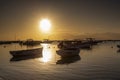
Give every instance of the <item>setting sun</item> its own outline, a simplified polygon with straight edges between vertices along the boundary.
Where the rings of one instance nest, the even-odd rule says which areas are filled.
[[[39,26],[41,31],[46,32],[48,32],[50,30],[51,26],[51,22],[47,19],[42,19],[40,22],[40,26]]]

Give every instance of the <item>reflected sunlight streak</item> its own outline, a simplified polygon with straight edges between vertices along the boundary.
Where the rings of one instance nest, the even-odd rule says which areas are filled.
[[[42,62],[46,62],[50,61],[52,57],[52,53],[48,48],[48,44],[41,44],[43,47],[42,57],[41,60]]]
[[[50,60],[52,56],[50,51],[46,49],[47,50],[43,50],[43,56],[42,61],[44,62],[46,62],[50,61]]]

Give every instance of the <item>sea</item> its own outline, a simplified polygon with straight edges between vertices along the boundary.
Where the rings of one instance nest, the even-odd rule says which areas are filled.
[[[49,44],[45,43],[35,46],[25,46],[17,44],[12,44],[0,45],[0,80],[120,80],[120,51],[118,47],[117,49],[117,44],[120,44],[120,42],[119,42],[105,41],[107,42],[98,43],[97,45],[93,45],[91,49],[80,49],[79,55],[67,58],[63,58],[55,52],[58,50],[57,43],[55,43]],[[18,58],[12,57],[12,56],[9,51],[19,50],[35,48],[40,48],[38,47],[43,47],[43,51],[41,52],[41,56],[37,57],[26,57]]]

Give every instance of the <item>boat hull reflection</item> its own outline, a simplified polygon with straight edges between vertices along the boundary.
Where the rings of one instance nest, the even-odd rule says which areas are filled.
[[[118,48],[117,53],[120,53],[120,49],[119,50]]]
[[[78,61],[81,60],[81,57],[78,55],[70,57],[60,57],[62,58],[55,63],[57,64],[70,64]]]

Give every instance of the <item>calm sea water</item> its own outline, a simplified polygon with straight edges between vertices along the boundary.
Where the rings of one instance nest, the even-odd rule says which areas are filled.
[[[43,48],[42,56],[41,57],[33,58],[24,58],[18,59],[12,58],[12,57],[9,52],[9,51],[13,50],[24,49],[30,48],[31,47],[21,46],[17,44],[5,45],[0,45],[0,80],[120,80],[120,54],[118,51],[117,53],[118,49],[116,46],[119,42],[108,42],[104,43],[101,43],[97,45],[93,46],[94,47],[90,50],[81,50],[79,54],[79,56],[68,58],[70,59],[63,59],[58,55],[56,54],[56,50],[58,50],[56,44],[42,44]],[[37,47],[41,47],[40,44],[39,46],[35,46]]]

